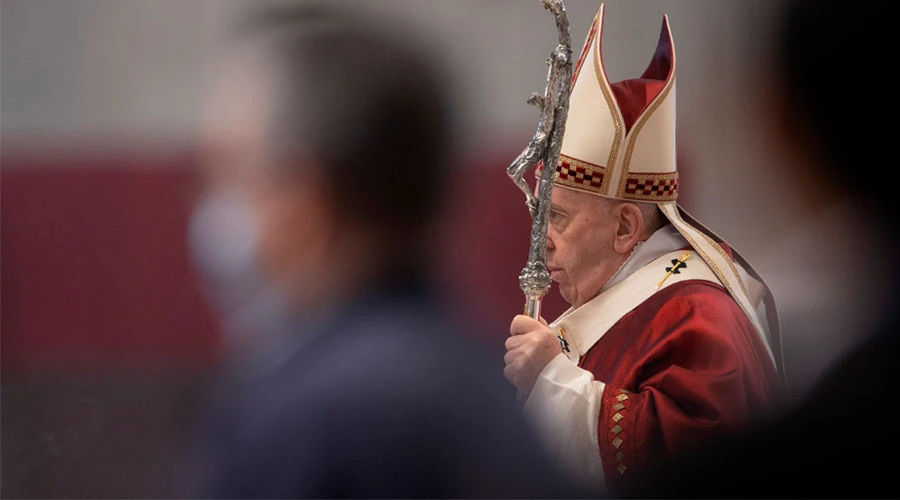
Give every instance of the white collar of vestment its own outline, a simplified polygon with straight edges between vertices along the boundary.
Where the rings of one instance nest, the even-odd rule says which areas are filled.
[[[721,283],[709,267],[692,249],[685,249],[687,243],[668,225],[653,234],[644,244],[640,246],[598,295],[578,308],[570,308],[550,324],[551,329],[558,333],[568,347],[567,356],[576,363],[615,323],[658,291],[675,283],[690,279]],[[675,266],[678,272],[668,272]],[[676,266],[679,258],[684,261]]]
[[[688,243],[672,224],[667,224],[661,228],[657,230],[645,241],[637,245],[633,250],[631,255],[601,289],[601,293],[621,282],[642,267],[661,256],[688,246]]]

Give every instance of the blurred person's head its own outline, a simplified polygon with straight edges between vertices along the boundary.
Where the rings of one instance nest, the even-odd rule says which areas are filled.
[[[787,155],[794,182],[804,188],[797,194],[810,196],[811,205],[830,203],[847,196],[860,208],[866,208],[868,215],[877,218],[877,223],[896,224],[890,205],[896,197],[895,186],[898,175],[891,162],[893,141],[888,136],[894,107],[891,99],[893,82],[885,73],[885,65],[891,62],[894,43],[890,38],[896,28],[890,25],[892,17],[885,4],[852,5],[834,0],[791,0],[786,3],[776,31],[770,54],[773,73],[770,97],[769,134],[779,151]]]
[[[452,122],[441,64],[411,35],[380,25],[377,20],[324,6],[262,7],[237,22],[228,43],[224,67],[213,89],[202,132],[202,165],[207,204],[230,209],[210,209],[232,220],[219,223],[218,234],[198,239],[212,254],[228,251],[239,255],[219,265],[257,270],[268,288],[275,289],[294,306],[306,309],[329,305],[376,282],[426,273],[431,232],[440,202],[451,143]],[[216,233],[214,222],[196,230],[197,234]]]
[[[779,295],[793,391],[801,396],[837,358],[883,324],[896,309],[893,289],[898,273],[893,263],[897,247],[892,191],[897,174],[891,165],[889,123],[893,108],[889,88],[894,83],[882,73],[892,59],[892,17],[885,4],[852,5],[832,0],[789,0],[778,4],[772,32],[764,25],[747,34],[766,50],[758,87],[750,89],[761,99],[753,111],[760,119],[767,173],[775,193],[785,193],[771,200],[774,207],[760,207],[760,215],[772,231],[767,258]]]

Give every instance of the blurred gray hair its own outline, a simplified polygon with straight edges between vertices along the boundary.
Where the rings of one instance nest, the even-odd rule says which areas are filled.
[[[400,238],[400,245],[413,245],[430,223],[442,197],[447,168],[453,149],[454,117],[451,112],[450,81],[438,54],[423,43],[424,39],[370,16],[323,4],[255,5],[234,24],[234,40],[259,43],[267,60],[274,64],[273,114],[269,137],[272,152],[288,162],[297,149],[312,155],[346,220],[370,225],[389,238]]]

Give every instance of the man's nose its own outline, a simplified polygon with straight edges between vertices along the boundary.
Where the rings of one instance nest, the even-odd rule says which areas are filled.
[[[552,250],[555,249],[555,245],[553,241],[553,238],[548,234],[547,242],[547,246],[548,250]]]

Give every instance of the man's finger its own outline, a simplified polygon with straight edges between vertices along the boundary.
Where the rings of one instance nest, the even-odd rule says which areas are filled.
[[[508,337],[505,342],[505,346],[508,351],[516,349],[528,341],[528,337],[521,335],[517,335]]]
[[[513,368],[513,365],[508,365],[504,368],[503,373],[505,378],[509,381],[515,384],[514,377],[515,379],[515,368]]]
[[[540,322],[530,317],[523,315],[518,315],[513,318],[510,327],[510,331],[511,335],[519,335],[539,329],[543,326]]]

